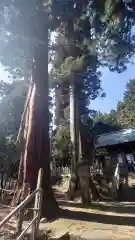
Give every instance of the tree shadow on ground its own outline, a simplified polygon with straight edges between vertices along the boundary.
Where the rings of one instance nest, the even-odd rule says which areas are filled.
[[[65,193],[62,192],[58,189],[53,189],[54,194],[57,200],[58,199],[65,199]]]
[[[91,202],[89,206],[85,206],[81,203],[75,202],[77,201],[72,202],[65,199],[65,194],[60,192],[60,190],[55,190],[55,194],[56,198],[61,206],[66,207],[84,208],[93,209],[109,212],[119,213],[124,214],[135,214],[135,187],[133,184],[132,186],[122,190],[119,195],[120,195],[118,200],[114,202],[115,201],[111,201],[107,202],[107,205],[104,201],[104,205],[102,202]]]
[[[61,200],[57,202],[59,202],[60,206],[65,207],[84,208],[87,209],[101,210],[99,211],[111,212],[123,214],[135,214],[135,203],[130,204],[125,202],[126,203],[110,202],[108,203],[110,204],[106,204],[106,205],[99,202],[94,202],[90,203],[90,205],[89,206],[85,206],[81,203],[69,202],[70,201]]]
[[[97,222],[107,224],[118,225],[135,226],[135,216],[129,216],[128,217],[128,214],[133,214],[135,215],[135,187],[134,182],[131,186],[124,188],[119,192],[119,196],[118,201],[100,202],[93,202],[88,206],[84,206],[82,203],[74,201],[69,201],[65,198],[65,194],[60,191],[62,190],[55,190],[55,194],[56,198],[57,199],[60,206],[65,209],[67,208],[63,213],[63,217],[70,219]],[[93,213],[87,212],[87,209],[92,209],[97,210],[97,213]],[[104,213],[106,214],[99,213],[98,210],[106,212]],[[127,214],[127,215],[127,216],[119,216],[119,214]],[[68,209],[70,207],[72,207],[73,211]],[[110,212],[109,216],[105,213]],[[84,211],[81,209],[85,208]],[[113,215],[116,213],[118,215]],[[135,174],[132,176],[135,177]],[[75,212],[74,209],[75,209],[77,210]]]
[[[135,226],[135,217],[129,217],[106,215],[101,214],[89,213],[80,211],[76,211],[64,210],[62,212],[62,217],[66,219],[69,219],[82,221],[93,222],[105,224],[117,225],[134,226]]]

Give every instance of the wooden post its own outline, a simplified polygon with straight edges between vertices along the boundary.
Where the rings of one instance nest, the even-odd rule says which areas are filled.
[[[16,233],[18,234],[22,231],[22,227],[24,212],[24,208],[22,211],[21,209],[18,215],[16,229]]]
[[[34,215],[33,218],[37,216],[38,213],[37,221],[36,221],[34,225],[33,223],[32,230],[32,240],[33,240],[37,239],[39,232],[39,226],[41,214],[41,210],[42,196],[42,192],[40,191],[36,193],[35,198],[34,210],[33,215]],[[37,184],[37,188],[35,189],[41,189],[42,185],[43,173],[43,169],[39,169]]]
[[[16,228],[16,232],[17,234],[21,232],[22,230],[23,219],[24,217],[25,208],[21,209],[23,210],[20,210],[18,215]],[[22,202],[24,200],[27,195],[28,197],[29,191],[29,185],[26,183],[25,182],[22,196],[21,199]]]

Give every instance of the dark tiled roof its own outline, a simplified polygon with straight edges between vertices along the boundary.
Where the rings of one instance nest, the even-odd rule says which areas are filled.
[[[135,129],[125,129],[118,131],[105,134],[98,135],[98,138],[95,145],[97,147],[102,147],[114,145],[121,144],[127,142],[131,142],[135,141]]]

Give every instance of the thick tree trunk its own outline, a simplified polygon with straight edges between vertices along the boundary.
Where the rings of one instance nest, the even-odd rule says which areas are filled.
[[[56,87],[55,90],[55,106],[56,104],[55,113],[55,122],[56,126],[58,126],[60,122],[60,116],[61,118],[60,113],[60,99],[61,91],[60,87]]]
[[[79,125],[78,106],[75,90],[75,83],[73,82],[74,83],[70,84],[70,122],[70,129],[71,147],[71,155],[72,153],[71,159],[71,163],[72,173],[68,191],[68,198],[72,200],[74,199],[76,193],[75,193],[78,187],[79,177],[78,179],[77,168],[77,162],[80,161],[81,157],[81,145],[80,138]]]
[[[67,118],[65,116],[65,109],[68,105],[69,107],[69,88],[68,84],[64,83],[62,83],[56,87],[55,88],[55,107],[56,105],[55,112],[55,120],[56,126],[60,125],[61,123],[61,121],[67,121]]]
[[[89,169],[91,170],[90,166],[93,164],[94,157],[95,153],[94,143],[92,137],[92,136],[87,135],[87,131],[88,131],[87,127],[84,126],[86,125],[80,124],[81,138],[82,150],[84,161],[86,161],[88,166],[89,166]],[[93,178],[91,174],[90,170],[89,173],[89,186],[91,194],[91,196],[93,200],[98,200],[100,197],[98,191],[94,182],[93,183]]]
[[[78,123],[77,125],[78,120],[76,104],[75,87],[74,81],[70,86],[70,133],[71,143],[72,155],[71,164],[72,168],[72,172],[74,172],[77,161],[78,163],[79,147],[79,138]]]
[[[38,48],[35,55],[35,61],[36,65],[35,70],[35,80],[37,89],[36,100],[37,104],[35,112],[35,128],[36,132],[35,137],[36,141],[35,146],[37,149],[37,158],[39,163],[40,163],[39,167],[43,168],[44,171],[43,176],[43,196],[42,215],[48,217],[49,219],[50,215],[54,216],[57,214],[58,210],[57,204],[53,194],[52,189],[50,185],[50,150],[49,129],[49,110],[48,108],[49,104],[49,100],[48,96],[49,94],[48,73],[48,44],[47,42],[46,46],[42,46],[38,47]],[[46,36],[44,33],[43,35],[43,39],[48,40],[48,35],[46,32]]]
[[[4,187],[4,170],[2,168],[1,175],[1,183],[0,186],[2,190]]]
[[[29,191],[33,191],[36,186],[38,171],[41,168],[43,168],[43,181],[42,185],[43,189],[42,214],[42,216],[49,218],[49,219],[55,217],[59,211],[50,183],[50,151],[49,128],[49,108],[48,110],[49,99],[48,68],[48,32],[44,25],[43,25],[46,21],[42,18],[42,14],[40,11],[39,22],[35,32],[36,37],[45,44],[38,44],[34,46],[33,55],[34,55],[32,79],[34,85],[33,86],[27,109],[25,116],[24,133],[24,148],[21,155],[17,191],[21,190],[21,196],[25,197]]]
[[[77,189],[78,183],[79,182],[80,184],[82,201],[85,202],[90,203],[90,199],[91,195],[94,200],[98,199],[99,197],[96,187],[92,179],[91,173],[87,174],[86,172],[82,173],[85,175],[81,176],[81,170],[82,172],[85,165],[90,171],[90,167],[93,161],[94,155],[94,147],[92,139],[91,140],[89,135],[88,137],[88,129],[82,123],[79,117],[80,116],[79,107],[79,103],[76,95],[75,94],[75,86],[73,85],[71,86],[70,97],[70,109],[71,115],[70,119],[71,123],[71,132],[70,130],[73,149],[72,155],[73,153],[73,163],[74,169],[72,166],[72,174],[68,192],[69,199],[73,199],[76,194],[75,193]]]

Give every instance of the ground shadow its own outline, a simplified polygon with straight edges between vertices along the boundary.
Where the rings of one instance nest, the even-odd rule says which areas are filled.
[[[62,192],[58,189],[53,189],[54,194],[57,200],[58,199],[65,199],[65,196],[66,194]]]
[[[119,194],[120,195],[118,200],[114,202],[114,201],[107,202],[107,204],[103,204],[99,202],[91,202],[89,206],[85,206],[81,203],[77,203],[76,201],[72,202],[67,200],[65,194],[60,192],[60,190],[55,190],[55,194],[56,198],[61,206],[66,207],[85,208],[89,208],[98,210],[114,212],[115,213],[135,214],[135,185],[132,185],[132,186],[125,188],[122,189]]]
[[[66,218],[78,220],[89,221],[97,222],[101,223],[118,225],[135,226],[135,216],[128,216],[128,214],[135,214],[135,189],[134,180],[133,183],[127,187],[124,187],[120,192],[119,200],[114,202],[114,201],[105,203],[101,202],[91,202],[89,206],[85,206],[81,203],[69,201],[65,198],[65,194],[60,192],[60,190],[55,190],[55,195],[59,205],[65,209],[69,207],[71,207],[77,209],[77,211],[71,210],[64,211],[64,217]],[[92,209],[97,210],[97,213],[89,213],[85,212],[87,211],[86,209]],[[99,210],[106,212],[112,212],[112,215],[105,215],[100,212],[99,214],[98,211]],[[127,214],[127,216],[114,216],[113,213],[120,214]],[[85,210],[86,211],[79,210],[79,208],[85,208]],[[135,175],[134,174],[132,178],[135,177]]]
[[[83,208],[98,210],[99,210],[107,212],[111,212],[123,214],[125,213],[126,214],[135,214],[135,203],[130,204],[125,202],[126,203],[110,202],[108,203],[110,204],[103,205],[102,203],[98,202],[94,202],[90,203],[90,205],[89,206],[85,206],[81,203],[70,202],[65,200],[59,200],[61,201],[57,201],[59,202],[60,206],[65,207]]]
[[[101,214],[89,213],[78,211],[63,210],[62,213],[62,217],[68,219],[83,221],[100,223],[104,224],[119,225],[131,226],[135,226],[135,217],[123,217],[119,216],[105,215]]]

